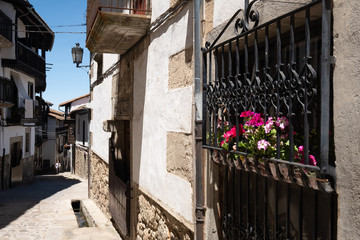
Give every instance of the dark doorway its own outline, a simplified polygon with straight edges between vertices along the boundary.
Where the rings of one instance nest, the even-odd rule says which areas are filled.
[[[22,155],[21,142],[16,142],[11,144],[11,149],[10,147],[11,155],[11,159],[10,178],[10,186],[15,186],[13,185],[22,181],[22,172],[21,159]]]
[[[110,152],[109,161],[109,204],[110,214],[112,215],[115,225],[120,232],[122,236],[130,236],[130,189],[130,138],[130,121],[124,120],[126,121],[118,121],[114,124],[115,128],[115,132],[113,132],[112,136],[109,140],[109,146]]]

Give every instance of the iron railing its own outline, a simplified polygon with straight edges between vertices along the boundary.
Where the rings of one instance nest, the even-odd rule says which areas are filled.
[[[4,36],[5,38],[11,42],[12,42],[12,21],[4,12],[0,10],[0,35]]]
[[[225,239],[334,239],[336,230],[335,155],[334,154],[331,118],[332,81],[331,76],[331,9],[329,0],[317,0],[258,26],[260,14],[251,9],[255,2],[260,2],[256,0],[245,6],[244,19],[237,20],[235,25],[238,35],[221,43],[216,43],[220,36],[211,44],[207,43],[203,51],[203,137],[203,147],[208,149],[212,160],[218,165],[219,177],[222,233]],[[243,125],[247,124],[239,114],[246,111],[258,113],[264,120],[264,125],[271,117],[275,119],[285,117],[288,121],[286,137],[280,133],[280,126],[276,127],[274,154],[255,155],[242,145],[250,142],[247,133],[241,134]],[[234,126],[234,132],[232,136],[233,146],[225,151],[223,143],[225,133]],[[224,28],[228,28],[240,11],[239,10]],[[303,159],[299,162],[300,145],[303,149]],[[312,161],[315,157],[317,164]],[[284,148],[287,154],[283,154]],[[286,143],[285,147],[280,144]]]
[[[45,74],[45,59],[32,50],[21,42],[18,42],[17,46],[18,60],[19,61],[28,66],[32,68],[38,72]]]
[[[17,91],[17,89],[14,82],[9,79],[4,78],[0,77],[0,101],[2,102],[6,102],[15,104],[17,99],[16,98],[15,91]]]
[[[130,14],[151,15],[151,4],[150,0],[88,0],[87,5],[87,35],[88,35],[94,23],[97,16],[100,11],[110,12],[114,12]]]

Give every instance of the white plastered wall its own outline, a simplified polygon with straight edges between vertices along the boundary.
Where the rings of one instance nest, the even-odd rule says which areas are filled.
[[[82,106],[87,106],[89,102],[89,97],[85,97],[80,99],[79,99],[71,103],[70,110],[70,112],[73,111],[78,108]]]
[[[134,67],[134,100],[133,135],[132,139],[133,153],[133,180],[139,184],[139,189],[147,192],[184,218],[189,222],[193,222],[193,190],[191,184],[184,179],[168,172],[166,166],[167,136],[167,132],[179,132],[188,134],[192,133],[192,116],[193,86],[185,87],[172,90],[168,90],[168,71],[169,57],[191,46],[192,42],[192,11],[187,7],[171,22],[172,24],[161,27],[158,31],[151,35],[150,46],[140,57],[135,60]],[[153,13],[160,12],[164,9],[157,11],[157,5],[153,3]]]
[[[108,141],[112,133],[106,132],[103,129],[103,122],[112,118],[112,103],[111,99],[112,85],[112,74],[104,79],[100,85],[94,87],[92,93],[92,100],[89,104],[89,107],[93,110],[92,118],[90,122],[90,132],[92,132],[94,137],[92,138],[91,149],[94,152],[103,160],[108,163],[109,161],[109,156]],[[118,54],[103,54],[103,74],[118,61]],[[92,67],[94,68],[93,75],[91,78],[91,83],[95,82],[97,75],[97,65],[96,61],[92,61]]]
[[[56,146],[56,119],[52,117],[48,117],[47,130],[46,128],[48,139],[47,137],[47,141],[43,144],[42,150],[42,154],[43,160],[48,159],[50,160],[50,166],[54,165],[55,164]]]
[[[170,7],[170,1],[168,0],[152,0],[151,3],[152,4],[151,19],[152,23],[154,21]]]
[[[5,148],[5,155],[10,154],[10,138],[15,137],[19,137],[20,135],[23,139],[22,144],[22,158],[26,157],[25,156],[25,129],[30,127],[31,131],[30,142],[30,153],[26,156],[33,155],[34,155],[35,151],[35,127],[23,126],[13,126],[9,127],[4,127],[2,133],[3,131],[2,140],[3,148]]]
[[[220,1],[216,1],[214,0],[214,9],[213,24],[213,28],[214,28],[225,22],[227,20],[231,18],[235,12],[239,9],[244,9],[244,1],[242,0],[232,0]],[[251,1],[252,0],[248,1],[251,2]]]

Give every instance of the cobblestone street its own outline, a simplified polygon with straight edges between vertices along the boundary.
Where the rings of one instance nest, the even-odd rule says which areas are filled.
[[[34,182],[28,185],[20,186],[4,191],[0,191],[0,240],[61,240],[100,239],[120,239],[110,223],[107,223],[107,227],[101,228],[97,227],[79,228],[71,204],[71,200],[77,200],[92,201],[87,199],[87,180],[81,180],[68,173],[64,173],[57,175],[36,176]]]

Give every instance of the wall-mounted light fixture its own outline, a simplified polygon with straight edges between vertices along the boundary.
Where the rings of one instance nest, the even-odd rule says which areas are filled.
[[[89,67],[91,66],[87,65],[80,66],[81,62],[82,64],[83,52],[83,48],[81,48],[79,43],[76,43],[76,46],[72,48],[71,52],[72,52],[73,63],[76,63],[76,67],[79,68],[84,68]]]

